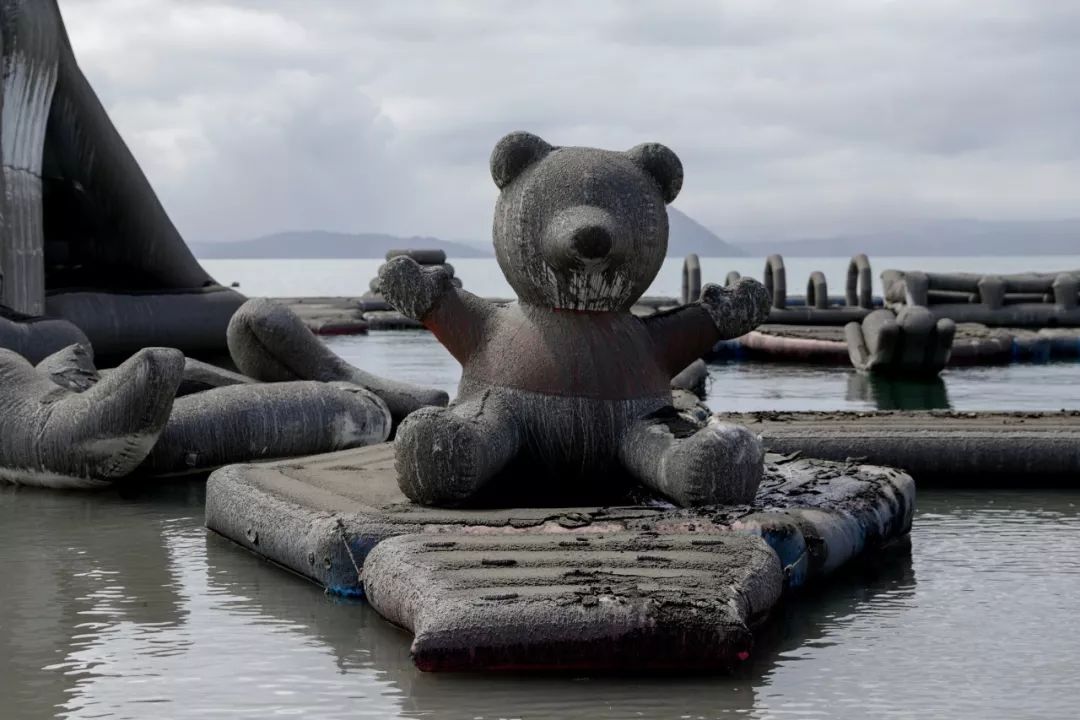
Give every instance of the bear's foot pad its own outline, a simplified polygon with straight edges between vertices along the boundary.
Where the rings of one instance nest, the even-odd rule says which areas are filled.
[[[395,537],[379,544],[368,556],[362,571],[367,600],[383,617],[413,632],[412,655],[419,669],[431,671],[520,670],[637,670],[730,669],[750,657],[753,641],[751,629],[779,601],[784,577],[777,556],[760,537],[732,533],[704,536],[696,533],[508,534],[493,530],[479,533],[424,534]]]

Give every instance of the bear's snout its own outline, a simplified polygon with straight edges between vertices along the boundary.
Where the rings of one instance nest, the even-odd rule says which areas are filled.
[[[585,260],[600,260],[607,256],[611,251],[613,243],[610,232],[602,226],[587,226],[577,230],[571,238],[572,249]]]
[[[542,251],[545,260],[552,268],[580,270],[588,272],[599,272],[609,266],[617,249],[617,233],[615,221],[607,211],[593,206],[575,206],[562,211],[551,220],[545,229]]]

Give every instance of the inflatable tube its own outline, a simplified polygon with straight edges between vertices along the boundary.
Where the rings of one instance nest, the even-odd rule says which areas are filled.
[[[177,399],[161,436],[139,468],[140,473],[157,476],[202,472],[228,464],[274,458],[308,456],[384,442],[390,432],[391,418],[385,404],[369,390],[347,383],[286,382],[269,384],[238,384],[209,390]]]
[[[965,333],[965,337],[955,340],[948,358],[948,365],[954,366],[990,365],[1008,363],[1015,359],[1018,355],[1013,336],[1006,332],[988,333],[982,337],[973,337]],[[1051,352],[1048,346],[1047,355]]]
[[[772,308],[782,311],[786,306],[786,272],[782,256],[778,254],[772,254],[766,260],[763,282],[766,289],[772,297]]]
[[[1038,337],[1047,344],[1050,358],[1065,358],[1074,359],[1080,356],[1080,333],[1074,330],[1052,329],[1043,329],[1038,332]]]
[[[185,358],[183,378],[176,395],[179,397],[194,394],[221,387],[243,384],[254,384],[258,382],[244,375],[237,373],[191,358]]]
[[[147,345],[174,347],[195,355],[216,353],[224,348],[226,328],[232,315],[243,302],[243,297],[226,288],[209,287],[204,290],[181,291],[166,293],[139,293],[65,292],[48,295],[45,304],[50,315],[64,318],[85,331],[97,357],[115,359],[125,357]]]
[[[166,424],[183,371],[183,355],[174,349],[151,348],[141,351],[82,394],[58,386],[50,376],[33,368],[24,358],[8,350],[0,350],[0,456],[0,479],[21,484],[66,488],[103,486],[132,472],[149,453]]]
[[[849,322],[861,320],[872,311],[859,307],[830,307],[826,309],[818,309],[811,306],[794,306],[789,303],[783,310],[771,308],[767,322],[771,324],[798,325],[841,326]]]
[[[396,257],[403,256],[411,258],[421,265],[438,265],[445,264],[447,258],[446,254],[443,250],[431,249],[395,249],[387,252],[384,259],[388,261]]]
[[[1075,488],[1080,472],[1080,414],[1074,412],[1046,413],[1025,411],[1016,413],[927,411],[923,412],[820,412],[731,414],[722,416],[724,421],[744,424],[763,438],[766,448],[776,453],[803,453],[814,457],[840,461],[857,457],[863,462],[902,468],[913,476],[920,487],[933,485],[1025,488],[1055,486]]]
[[[684,261],[682,273],[682,293],[681,298],[682,304],[689,304],[700,299],[702,282],[701,279],[701,270],[699,258],[696,254],[688,254]]]
[[[277,382],[297,380],[344,381],[369,389],[381,398],[389,408],[395,426],[411,412],[426,405],[447,406],[449,399],[447,393],[378,377],[351,366],[331,351],[310,332],[299,318],[286,307],[266,299],[252,299],[238,310],[229,324],[227,338],[231,356],[238,369],[246,375],[265,382]]]
[[[359,307],[362,314],[370,311],[392,311],[395,309],[378,294],[366,294],[360,298]]]
[[[371,330],[426,330],[422,323],[406,316],[395,310],[365,312],[363,317]]]
[[[808,280],[805,301],[806,306],[819,310],[824,310],[829,308],[829,302],[827,280],[824,274],[820,271],[813,271]]]
[[[749,357],[764,356],[774,359],[820,363],[845,363],[849,360],[847,346],[843,341],[795,337],[789,337],[757,331],[752,331],[738,340]]]
[[[856,306],[866,309],[873,308],[872,277],[871,267],[868,258],[865,254],[859,254],[852,257],[849,263],[846,280],[845,291],[845,301],[848,306]]]
[[[724,283],[726,287],[730,287],[736,285],[741,278],[741,274],[736,271],[730,271],[726,274]]]
[[[65,320],[53,318],[28,316],[0,305],[0,348],[6,348],[21,355],[32,363],[37,363],[49,355],[73,344],[89,345],[89,341],[85,334],[75,325]]]
[[[949,318],[958,323],[975,323],[992,327],[1015,328],[1029,328],[1080,327],[1080,308],[1064,310],[1053,304],[1047,303],[1024,303],[1015,305],[1005,305],[995,309],[982,304],[952,304],[930,305],[929,310],[935,318]]]
[[[955,303],[962,304],[966,303],[970,304],[979,302],[979,295],[976,293],[972,293],[960,291],[936,290],[929,290],[927,293],[928,305]]]
[[[786,306],[785,310],[797,310],[804,308],[815,309],[814,305],[817,301],[816,297],[811,300],[815,301],[808,305],[806,296],[793,296],[789,295],[786,299]],[[826,311],[839,310],[845,310],[849,309],[845,304],[845,300],[844,296],[830,295],[828,297]],[[852,308],[856,310],[861,310],[861,308]],[[783,311],[776,311],[779,313],[785,312]]]
[[[88,335],[98,355],[125,355],[147,345],[163,344],[197,352],[224,350],[227,318],[221,311],[240,306],[243,297],[219,286],[200,267],[162,207],[147,180],[78,67],[55,0],[4,0],[3,44],[4,76],[0,145],[5,186],[0,214],[0,272],[3,276],[3,303],[25,313],[54,315],[72,321]],[[91,296],[160,296],[154,304],[117,299],[114,306],[90,299],[93,309],[81,306]]]

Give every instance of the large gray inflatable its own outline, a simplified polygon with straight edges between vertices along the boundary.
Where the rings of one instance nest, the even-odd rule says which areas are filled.
[[[50,368],[35,369],[22,357],[9,350],[0,349],[0,457],[0,480],[25,484],[58,487],[97,487],[129,474],[146,458],[166,426],[183,372],[183,355],[175,349],[151,348],[142,350],[83,393],[58,384]]]
[[[89,341],[84,333],[69,321],[53,318],[29,316],[0,305],[0,348],[12,350],[26,358],[30,363],[36,363],[51,354],[65,347],[75,344],[88,345]]]
[[[232,360],[245,375],[263,382],[275,383],[299,380],[351,383],[368,389],[385,403],[396,427],[407,415],[424,406],[446,406],[450,399],[446,392],[379,377],[356,368],[343,360],[321,342],[289,308],[265,298],[248,300],[235,314],[228,327],[227,339]]]
[[[384,442],[391,431],[391,416],[386,404],[370,390],[348,383],[292,382],[265,384],[185,358],[176,349],[146,348],[116,369],[97,371],[90,347],[74,344],[47,357],[34,368],[13,351],[0,351],[0,481],[55,487],[97,487],[131,475],[152,476],[197,474],[230,463],[319,454]]]
[[[168,345],[188,353],[213,354],[224,352],[226,325],[244,297],[217,284],[195,261],[77,64],[55,0],[0,0],[0,47],[3,59],[0,126],[0,305],[26,315],[67,319],[84,332],[99,356],[124,357],[145,346]],[[17,351],[38,358],[58,348],[43,337]],[[16,332],[0,323],[0,345],[11,347],[6,338]]]

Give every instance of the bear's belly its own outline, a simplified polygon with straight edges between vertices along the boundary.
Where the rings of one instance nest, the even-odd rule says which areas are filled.
[[[628,400],[606,400],[583,397],[569,397],[524,391],[516,388],[499,387],[473,382],[462,382],[458,399],[482,396],[485,392],[497,394],[503,407],[512,415],[504,420],[515,423],[522,439],[522,457],[550,470],[575,477],[610,470],[618,461],[619,445],[627,430],[647,415],[670,405],[672,400],[669,388],[656,395]]]
[[[464,365],[463,381],[516,389],[546,395],[604,400],[632,400],[670,393],[670,376],[660,365],[652,339],[641,321],[628,313],[576,313],[534,309],[513,305],[503,309],[485,343]]]

